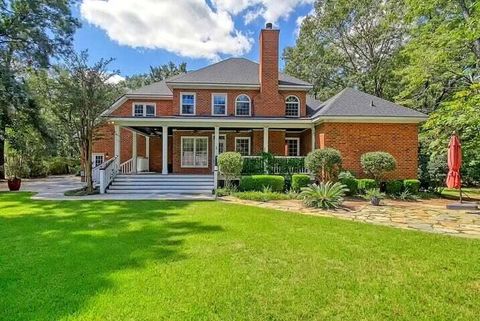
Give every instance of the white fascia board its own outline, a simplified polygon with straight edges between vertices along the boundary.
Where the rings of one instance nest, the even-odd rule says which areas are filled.
[[[310,85],[296,85],[298,86],[292,85],[279,85],[279,90],[293,90],[293,91],[297,90],[304,91],[308,91],[312,89],[314,87]]]
[[[173,99],[173,95],[169,95],[149,94],[125,94],[118,99],[106,110],[101,114],[101,117],[105,117],[108,116],[114,111],[130,99],[143,99],[148,100],[146,99],[165,100],[171,100]]]
[[[383,116],[374,117],[370,116],[321,116],[312,120],[314,124],[331,122],[352,123],[420,123],[426,120],[429,117],[405,117]]]
[[[154,127],[158,126],[181,127],[213,127],[217,126],[223,128],[229,127],[246,128],[264,128],[267,124],[269,127],[286,128],[311,128],[311,119],[268,119],[264,118],[244,119],[237,119],[231,118],[227,119],[220,117],[212,119],[213,118],[176,118],[168,117],[142,118],[110,117],[107,121],[122,126],[145,126]]]
[[[252,84],[229,84],[207,83],[182,83],[168,82],[167,84],[170,88],[175,89],[173,88],[188,89],[260,89],[260,85]]]

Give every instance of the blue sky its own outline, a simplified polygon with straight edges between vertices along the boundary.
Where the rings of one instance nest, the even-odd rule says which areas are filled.
[[[177,63],[185,61],[189,70],[194,70],[218,60],[234,56],[244,57],[258,61],[258,33],[267,21],[272,21],[280,30],[280,50],[295,43],[298,21],[312,10],[312,0],[137,0],[133,1],[119,0],[83,0],[74,10],[75,15],[82,20],[82,28],[75,34],[75,49],[80,50],[88,49],[92,60],[111,57],[116,59],[112,64],[112,69],[119,70],[122,76],[147,72],[150,65],[158,65],[173,61]],[[127,7],[125,3],[135,4]]]

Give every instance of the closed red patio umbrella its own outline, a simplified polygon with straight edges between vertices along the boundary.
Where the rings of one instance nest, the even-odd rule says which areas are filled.
[[[458,136],[454,133],[451,138],[449,143],[448,154],[448,163],[449,171],[447,176],[446,183],[447,187],[450,188],[460,189],[460,202],[462,202],[461,183],[460,169],[462,162],[462,158],[461,145]]]

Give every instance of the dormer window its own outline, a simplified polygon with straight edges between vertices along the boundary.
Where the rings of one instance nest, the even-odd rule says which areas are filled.
[[[152,103],[134,103],[133,106],[133,116],[136,117],[155,117],[156,104]]]
[[[235,115],[238,116],[251,116],[251,101],[249,96],[244,94],[238,95],[235,101]]]
[[[288,96],[285,101],[285,115],[288,117],[299,117],[300,113],[300,103],[299,99],[295,96]]]
[[[195,111],[196,97],[195,93],[181,93],[180,98],[180,105],[181,103],[180,110],[180,114],[183,115],[195,115]]]

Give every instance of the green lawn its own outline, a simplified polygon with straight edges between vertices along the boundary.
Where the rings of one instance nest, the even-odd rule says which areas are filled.
[[[65,202],[31,201],[28,194],[0,193],[0,317],[1,321],[49,320],[358,320],[478,320],[480,308],[480,241],[415,232],[332,219],[301,215],[217,202],[165,202],[155,201]]]
[[[463,193],[463,197],[467,200],[476,200],[480,201],[480,188],[462,188]],[[459,198],[459,190],[457,189],[444,189],[442,192],[442,196],[446,198],[457,199]]]

